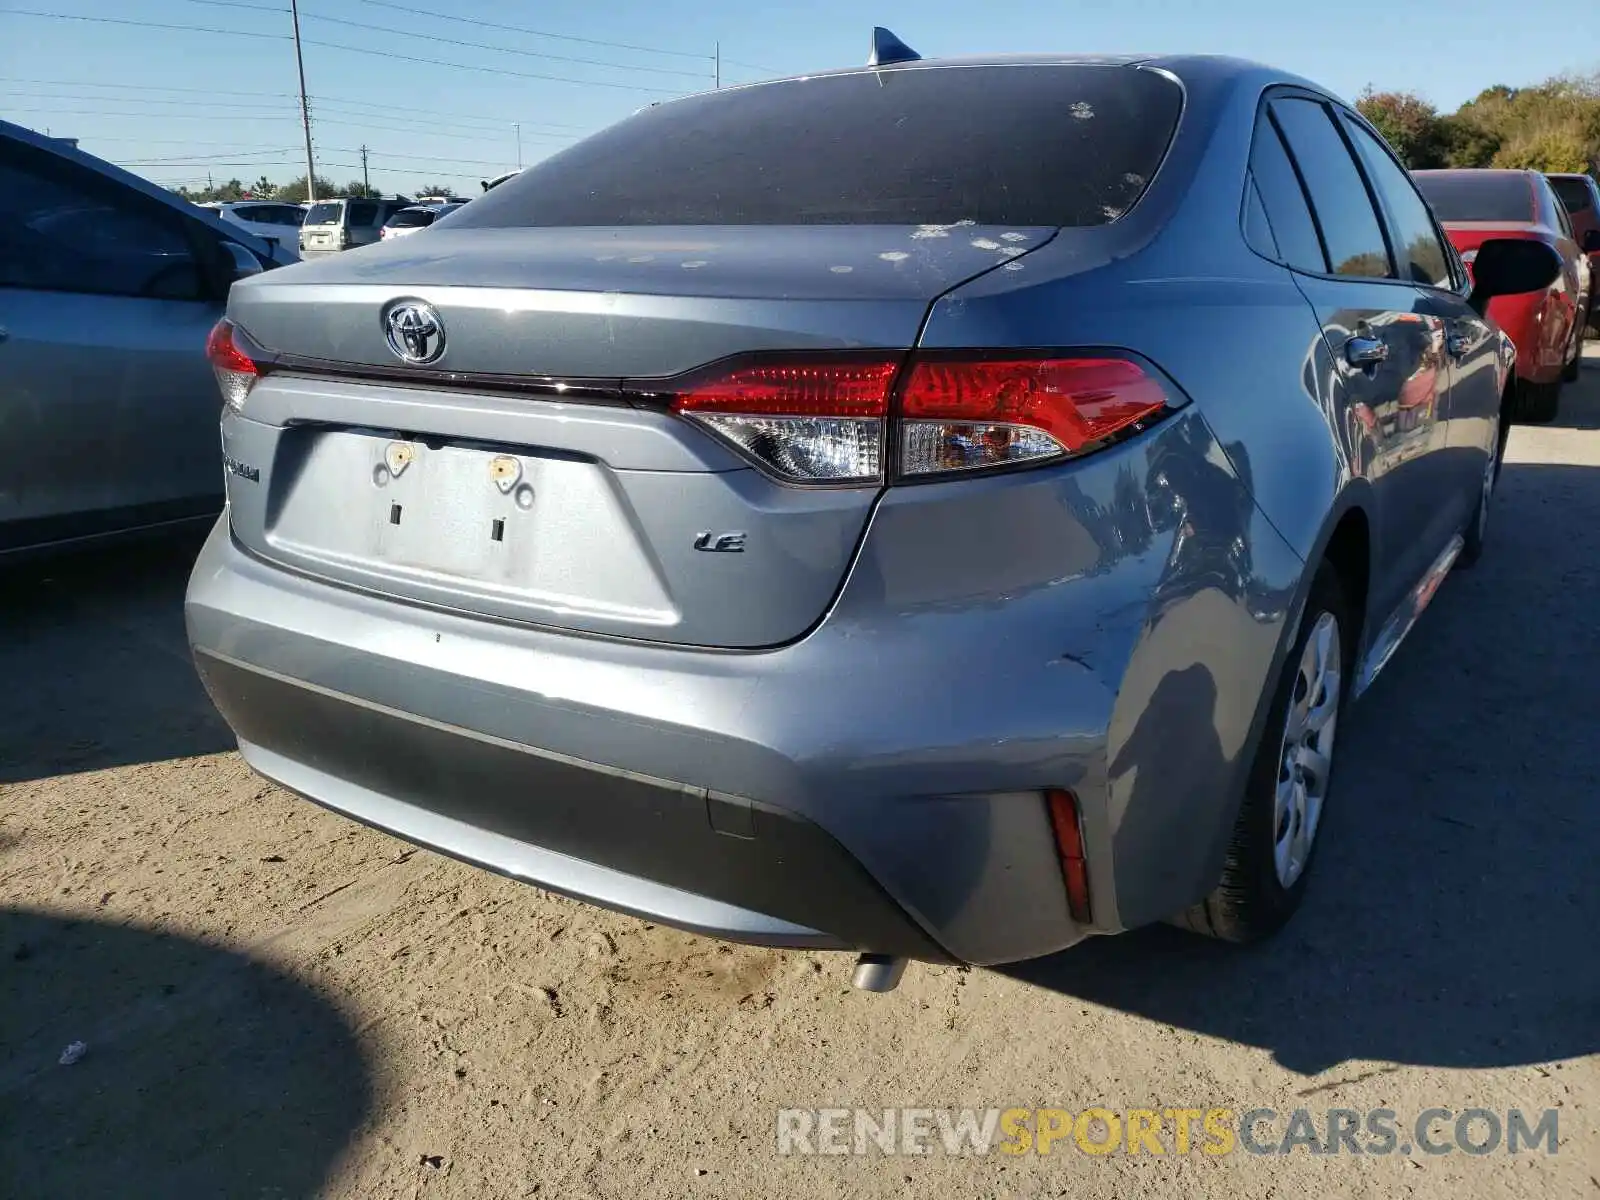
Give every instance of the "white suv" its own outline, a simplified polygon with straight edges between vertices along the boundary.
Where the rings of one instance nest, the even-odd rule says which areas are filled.
[[[216,212],[221,219],[275,243],[298,258],[299,229],[304,220],[306,209],[297,203],[266,201],[239,201],[235,202],[211,202],[201,205]]]

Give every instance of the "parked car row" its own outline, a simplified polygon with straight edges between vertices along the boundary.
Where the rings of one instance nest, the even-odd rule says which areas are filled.
[[[1550,422],[1557,416],[1562,385],[1577,378],[1585,333],[1600,302],[1600,225],[1596,221],[1596,182],[1588,176],[1548,177],[1533,170],[1419,170],[1412,175],[1470,272],[1482,245],[1490,239],[1532,240],[1550,246],[1559,256],[1562,270],[1548,288],[1538,292],[1496,297],[1487,314],[1511,337],[1517,348],[1517,385],[1512,411],[1514,419],[1534,423]]]
[[[449,197],[430,197],[415,202],[400,196],[392,199],[348,198],[319,201],[309,206],[299,236],[300,251],[303,258],[320,257],[417,232],[463,206],[467,200]]]

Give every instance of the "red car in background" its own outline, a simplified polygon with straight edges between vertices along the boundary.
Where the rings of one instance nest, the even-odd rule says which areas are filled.
[[[1600,244],[1590,244],[1600,240],[1600,185],[1593,176],[1582,174],[1548,174],[1547,178],[1566,209],[1577,240],[1587,249],[1591,268],[1592,288],[1589,327],[1600,337]]]
[[[1561,384],[1577,377],[1585,327],[1595,284],[1586,251],[1600,249],[1600,233],[1589,234],[1581,248],[1566,209],[1543,174],[1529,170],[1417,170],[1412,177],[1470,270],[1479,245],[1492,238],[1541,240],[1554,247],[1562,258],[1562,274],[1543,291],[1497,297],[1490,301],[1487,314],[1510,336],[1517,349],[1517,386],[1510,414],[1515,421],[1546,424],[1557,416]]]

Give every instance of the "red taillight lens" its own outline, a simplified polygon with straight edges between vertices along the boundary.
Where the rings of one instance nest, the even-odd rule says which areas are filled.
[[[892,384],[901,356],[894,356],[746,365],[688,381],[673,399],[673,409],[701,422],[774,473],[793,482],[831,483],[867,482],[882,478],[883,429]]]
[[[901,472],[910,476],[980,469],[1086,452],[1162,412],[1170,403],[1164,385],[1131,360],[1114,358],[995,359],[976,360],[921,358],[913,362],[901,396]]]
[[[214,326],[207,340],[206,355],[212,366],[225,402],[236,410],[241,408],[247,395],[259,376],[258,365],[240,349],[234,337],[235,326],[225,317]]]
[[[673,409],[701,422],[775,474],[793,482],[872,482],[884,477],[885,422],[894,417],[900,477],[913,478],[1026,464],[1088,453],[1177,406],[1161,379],[1132,359],[1116,357],[978,357],[939,353],[913,355],[900,386],[898,407],[892,402],[904,355],[893,352],[745,364],[690,378],[674,390]]]
[[[1087,866],[1079,811],[1075,797],[1071,792],[1063,789],[1051,789],[1046,794],[1071,915],[1078,924],[1089,924],[1092,915]]]

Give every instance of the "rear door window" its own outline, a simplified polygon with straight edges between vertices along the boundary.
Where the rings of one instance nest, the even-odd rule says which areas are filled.
[[[1270,251],[1252,239],[1251,244],[1257,251],[1297,269],[1317,273],[1327,272],[1327,263],[1302,185],[1273,123],[1264,114],[1258,119],[1252,151],[1250,172],[1277,250]],[[1247,210],[1247,237],[1250,236]]]
[[[184,219],[158,202],[45,151],[0,140],[0,287],[159,299],[198,300],[207,296],[206,280]]]
[[[1420,284],[1445,289],[1453,287],[1452,276],[1443,243],[1428,209],[1408,175],[1387,150],[1364,128],[1347,118],[1345,126],[1367,171],[1368,177],[1387,208],[1392,222],[1396,254],[1403,277]]]
[[[370,201],[351,201],[348,206],[349,217],[348,222],[351,227],[364,227],[372,225],[377,221],[378,205]]]
[[[1167,152],[1183,104],[1180,86],[1157,72],[1122,66],[1054,64],[900,68],[815,77],[712,92],[651,107],[530,168],[479,198],[452,222],[455,227],[672,225],[939,224],[1094,226],[1113,222],[1139,200]]]
[[[1278,98],[1270,106],[1305,185],[1333,274],[1372,278],[1392,278],[1394,274],[1380,220],[1359,171],[1325,104],[1298,98]]]

